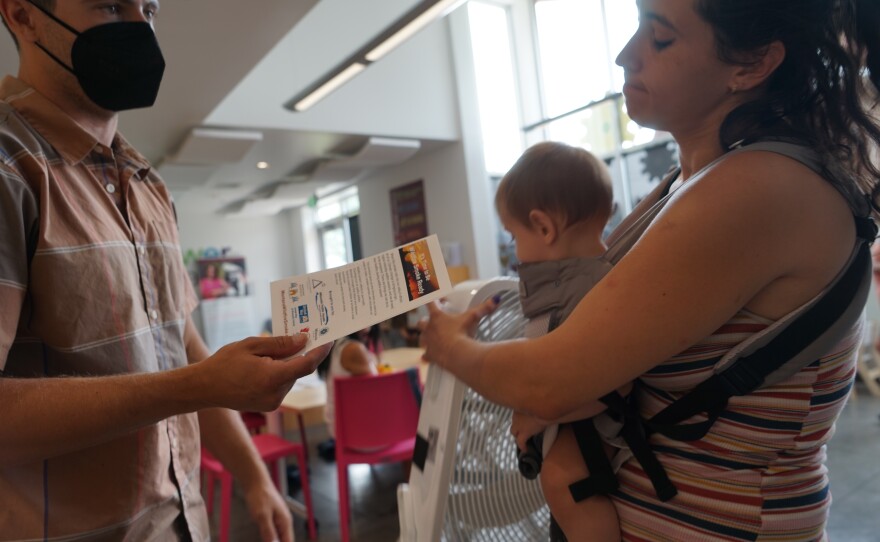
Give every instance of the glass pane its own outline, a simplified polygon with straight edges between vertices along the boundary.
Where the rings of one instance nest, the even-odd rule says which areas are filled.
[[[346,216],[350,216],[358,214],[360,209],[359,204],[359,195],[355,187],[355,193],[347,197],[343,200],[344,212]]]
[[[615,92],[622,92],[623,82],[623,69],[614,63],[617,56],[635,32],[638,26],[638,15],[637,2],[630,0],[604,0],[608,36],[609,60],[612,71],[612,87]]]
[[[625,102],[622,98],[619,102],[622,140],[621,147],[624,149],[628,149],[671,137],[667,132],[659,132],[652,129],[640,126],[627,115]]]
[[[334,220],[342,215],[342,209],[339,201],[333,201],[333,202],[318,206],[316,209],[316,223],[323,223]]]
[[[600,156],[611,154],[618,148],[618,135],[614,125],[617,121],[616,101],[608,101],[595,106],[554,121],[544,126],[546,140],[559,141],[574,146],[579,146]]]
[[[470,28],[474,59],[478,102],[486,168],[489,173],[504,174],[519,156],[523,149],[521,126],[516,88],[517,84],[507,10],[501,6],[479,2],[471,2],[467,5],[470,22]]]
[[[515,255],[515,246],[514,241],[510,233],[505,230],[498,216],[497,212],[492,212],[496,227],[496,244],[498,251],[500,274],[503,276],[516,276],[516,267],[519,263]],[[489,179],[493,195],[497,192],[501,177],[497,176]]]
[[[325,268],[337,267],[349,263],[347,252],[347,246],[343,227],[339,226],[321,230],[321,239],[323,250]]]
[[[678,160],[676,144],[672,140],[654,145],[632,152],[625,157],[627,170],[627,174],[630,190],[631,205],[635,207],[665,176],[668,171]]]
[[[541,79],[546,117],[554,117],[603,97],[611,90],[611,71],[603,21],[601,0],[538,0],[535,4],[536,22]],[[625,0],[614,0],[608,3],[625,3]]]

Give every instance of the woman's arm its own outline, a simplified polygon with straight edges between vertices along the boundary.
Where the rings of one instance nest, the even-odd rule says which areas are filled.
[[[719,164],[711,174],[693,185],[685,184],[633,249],[588,293],[568,319],[555,331],[538,339],[489,344],[475,342],[466,336],[489,307],[455,317],[443,314],[436,306],[431,307],[431,320],[425,331],[426,358],[444,367],[491,400],[543,419],[557,419],[617,388],[712,333],[743,307],[775,319],[815,296],[844,265],[854,242],[854,228],[848,206],[830,185],[808,169],[787,158],[762,151],[738,154]]]
[[[340,360],[342,367],[355,376],[365,375],[370,374],[374,375],[378,373],[376,356],[365,347],[362,343],[356,341],[352,341],[343,347],[341,354]]]

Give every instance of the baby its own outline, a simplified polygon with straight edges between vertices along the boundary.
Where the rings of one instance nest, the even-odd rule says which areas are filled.
[[[516,255],[519,261],[520,295],[524,313],[528,320],[525,335],[530,338],[545,334],[559,325],[601,276],[606,263],[598,258],[606,251],[601,235],[612,210],[612,189],[609,173],[604,163],[585,150],[554,142],[536,144],[527,150],[500,182],[495,201],[501,223],[514,239]],[[570,489],[570,485],[588,478],[589,473],[575,435],[586,424],[593,424],[589,419],[605,410],[603,403],[595,402],[559,420],[541,420],[522,413],[514,413],[511,430],[521,451],[526,451],[529,440],[543,432],[540,482],[554,519],[554,540],[620,540],[617,514],[610,499],[600,494],[588,496]],[[612,447],[606,445],[598,450],[602,461],[611,456]]]

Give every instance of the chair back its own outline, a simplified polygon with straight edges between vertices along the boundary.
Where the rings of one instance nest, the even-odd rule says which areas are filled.
[[[371,376],[339,377],[334,379],[335,422],[336,442],[337,452],[347,449],[376,449],[390,446],[415,437],[418,423],[419,409],[413,384],[407,371]]]

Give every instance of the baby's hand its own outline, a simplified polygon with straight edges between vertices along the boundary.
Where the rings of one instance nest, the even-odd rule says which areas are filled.
[[[511,433],[516,440],[518,448],[525,453],[526,449],[526,443],[529,438],[543,431],[549,424],[537,418],[523,414],[518,412],[514,412],[511,425]]]

